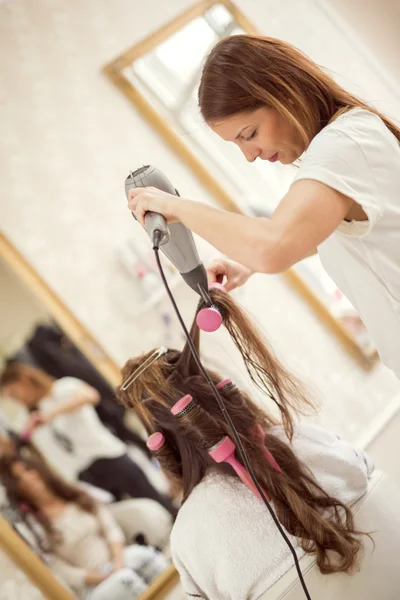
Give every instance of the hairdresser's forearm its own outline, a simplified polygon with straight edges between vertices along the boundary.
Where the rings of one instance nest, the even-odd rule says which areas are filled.
[[[47,413],[46,417],[47,421],[52,421],[56,417],[62,414],[73,412],[86,404],[97,404],[99,400],[99,395],[97,391],[91,388],[85,386],[85,390],[80,393],[78,393],[67,402],[56,407],[52,410]]]
[[[177,219],[224,254],[249,268],[255,272],[268,272],[273,270],[268,258],[273,256],[279,241],[271,221],[264,218],[256,218],[220,210],[205,204],[187,200],[178,201],[174,210]]]

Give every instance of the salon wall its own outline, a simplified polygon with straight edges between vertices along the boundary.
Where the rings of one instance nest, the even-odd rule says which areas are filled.
[[[0,72],[3,97],[0,168],[2,185],[1,220],[5,233],[119,364],[128,356],[151,347],[168,337],[180,344],[178,331],[162,329],[162,315],[154,311],[143,313],[132,291],[132,284],[118,259],[119,249],[131,235],[141,236],[126,210],[122,184],[128,170],[149,162],[161,167],[185,196],[209,201],[207,193],[176,156],[100,72],[102,65],[192,4],[186,0],[167,2],[160,0],[85,0],[10,0],[0,5],[0,53],[3,58]],[[399,393],[398,381],[380,365],[368,375],[358,367],[281,277],[256,277],[240,296],[285,362],[311,384],[323,407],[320,420],[353,440],[360,437]],[[342,83],[371,98],[390,112],[400,112],[399,97],[385,83],[353,40],[341,32],[314,1],[296,0],[274,1],[238,0],[237,4],[263,33],[283,38],[301,47],[319,63],[340,74]],[[209,360],[234,375],[239,361],[222,334],[206,340],[205,349]],[[175,289],[187,319],[192,317],[196,298],[181,283]],[[209,247],[201,246],[205,256],[211,254]]]
[[[400,78],[400,65],[399,61],[400,49],[400,3],[396,0],[339,0],[317,0],[323,10],[326,10],[328,15],[337,22],[338,26],[345,24],[349,29],[353,30],[355,37],[371,51],[383,71],[398,82]]]

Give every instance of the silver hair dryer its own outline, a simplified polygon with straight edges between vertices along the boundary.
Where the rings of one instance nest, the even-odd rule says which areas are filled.
[[[199,257],[191,231],[179,222],[168,224],[162,215],[154,212],[147,212],[145,216],[145,228],[153,243],[155,231],[158,231],[159,245],[161,250],[180,272],[186,283],[209,304],[207,275],[205,268]],[[134,188],[151,186],[172,194],[180,196],[178,192],[164,174],[157,167],[146,165],[129,174],[125,181],[125,190],[127,198],[129,190]]]

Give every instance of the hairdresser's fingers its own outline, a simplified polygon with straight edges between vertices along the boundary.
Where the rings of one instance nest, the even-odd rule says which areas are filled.
[[[249,278],[252,274],[251,270],[243,265],[233,261],[225,259],[217,259],[211,263],[207,271],[209,284],[216,282],[216,281],[221,282],[221,276],[227,280],[222,282],[227,292],[229,292],[243,285]]]
[[[141,200],[140,199],[136,206],[134,213],[137,219],[141,224],[143,226],[144,226],[145,216],[149,209],[147,208],[147,204],[145,199]]]
[[[216,282],[222,283],[223,279],[226,274],[226,269],[223,261],[219,260],[215,260],[208,266],[207,270],[208,284],[210,285]]]
[[[153,187],[148,187],[144,188],[135,188],[130,190],[128,194],[128,207],[143,225],[145,212],[150,211],[156,212],[164,216],[168,222],[176,221],[176,209],[179,198],[173,195]]]
[[[134,212],[139,199],[140,194],[142,194],[144,190],[144,188],[133,188],[129,190],[128,195],[128,206],[131,211]]]
[[[144,215],[147,209],[146,206],[146,188],[136,188],[130,190],[128,194],[128,207],[129,209],[139,221],[143,226],[144,222]]]
[[[237,282],[236,284],[235,278],[231,278],[229,274],[229,265],[225,264],[225,261],[214,261],[207,269],[208,284],[210,285],[216,282],[224,285],[226,292],[230,292],[237,287]]]

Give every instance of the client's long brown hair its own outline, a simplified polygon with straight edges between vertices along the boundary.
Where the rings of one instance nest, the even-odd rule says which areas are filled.
[[[321,488],[305,465],[296,457],[289,443],[282,442],[270,429],[278,422],[256,405],[247,394],[235,387],[221,392],[258,482],[271,497],[278,518],[287,531],[298,538],[300,546],[308,553],[315,552],[317,563],[322,573],[349,572],[355,564],[358,552],[362,545],[355,527],[351,510]],[[176,487],[180,488],[185,502],[193,489],[203,478],[211,467],[226,473],[225,467],[214,464],[207,451],[210,445],[230,432],[208,383],[203,379],[186,343],[182,352],[171,350],[153,364],[125,391],[119,391],[120,401],[137,411],[149,433],[161,431],[167,441],[157,455],[163,469]],[[211,293],[214,303],[222,310],[225,325],[241,354],[252,380],[279,408],[282,424],[290,440],[294,432],[293,416],[297,408],[307,408],[309,404],[300,383],[284,369],[248,318],[228,294],[214,289]],[[169,410],[185,394],[192,394],[197,406],[182,419],[176,419]],[[260,442],[254,434],[258,425],[265,431],[264,445],[272,454],[281,468],[281,473],[273,469],[260,450]],[[150,353],[127,362],[123,369],[124,381],[149,357]],[[195,321],[191,329],[191,337],[199,353],[200,333]],[[222,375],[208,371],[215,385],[223,379]]]
[[[22,458],[19,454],[1,456],[0,461],[0,482],[5,489],[10,504],[20,510],[21,516],[35,536],[41,550],[45,552],[51,550],[56,542],[60,542],[62,533],[56,532],[49,518],[41,512],[41,507],[35,504],[27,493],[21,490],[17,479],[13,472],[13,466],[17,463],[23,464],[27,470],[33,470],[37,472],[47,487],[54,495],[68,503],[77,504],[82,510],[96,514],[97,506],[94,500],[82,489],[64,480],[53,472],[46,464],[36,460]],[[35,528],[31,526],[31,517],[40,523],[47,537],[46,543],[38,536]]]

